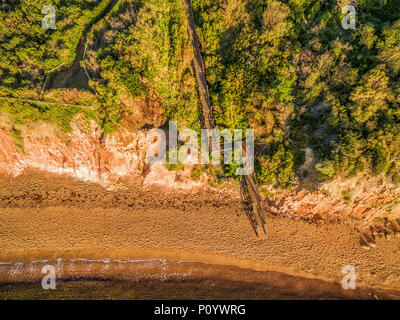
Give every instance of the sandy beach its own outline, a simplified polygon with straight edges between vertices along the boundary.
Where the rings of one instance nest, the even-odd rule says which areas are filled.
[[[28,173],[15,178],[1,178],[0,184],[0,283],[6,284],[39,280],[40,268],[32,268],[33,261],[39,266],[44,260],[63,261],[64,277],[69,278],[70,259],[100,260],[104,263],[119,264],[116,260],[159,259],[170,262],[170,275],[177,271],[175,262],[186,263],[180,270],[183,274],[191,270],[191,281],[206,278],[240,280],[254,284],[267,284],[291,294],[301,293],[306,296],[323,296],[330,292],[332,297],[353,298],[400,298],[400,239],[386,240],[379,238],[375,249],[365,250],[359,246],[359,234],[353,229],[345,225],[331,224],[319,225],[291,219],[280,215],[267,215],[270,238],[266,240],[257,240],[241,208],[239,198],[223,191],[198,190],[190,193],[170,192],[160,189],[143,189],[133,186],[126,190],[108,191],[98,185],[81,182],[73,179],[37,173]],[[111,268],[106,272],[94,262],[78,265],[74,261],[73,276],[95,277],[121,280],[124,274],[160,274],[158,267],[133,271],[117,272],[118,268]],[[352,265],[357,270],[357,291],[341,289],[342,267]],[[25,264],[26,272],[11,272]],[[197,263],[206,263],[207,267],[198,267]]]

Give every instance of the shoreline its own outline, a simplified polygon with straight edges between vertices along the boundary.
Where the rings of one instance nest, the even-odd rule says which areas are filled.
[[[71,259],[63,259],[59,258],[55,260],[37,260],[30,262],[0,263],[0,300],[9,286],[25,289],[33,286],[36,290],[40,290],[43,275],[41,271],[43,266],[50,265],[55,266],[58,284],[72,283],[77,287],[90,283],[116,283],[120,281],[134,286],[138,283],[157,283],[162,287],[165,283],[174,284],[178,287],[183,283],[196,285],[213,284],[220,282],[226,284],[231,283],[234,287],[239,285],[242,289],[257,288],[262,293],[266,286],[269,292],[273,292],[275,297],[289,297],[297,299],[321,298],[326,299],[400,299],[400,291],[387,290],[379,288],[370,288],[359,286],[354,290],[344,290],[339,283],[332,281],[326,281],[317,277],[309,278],[294,274],[289,274],[269,270],[262,271],[225,264],[223,265],[212,262],[192,261],[176,261],[159,258],[145,259],[87,259],[83,258]],[[218,292],[219,288],[211,289]],[[271,298],[268,294],[265,299]]]
[[[41,281],[44,275],[40,272],[43,265],[53,265],[57,271],[57,281],[77,282],[96,281],[129,281],[133,279],[137,281],[155,280],[162,281],[192,281],[216,279],[226,281],[234,281],[226,273],[235,274],[234,278],[240,277],[241,282],[250,285],[268,284],[271,288],[290,295],[301,297],[325,297],[337,299],[400,299],[400,291],[392,288],[376,287],[372,288],[358,282],[355,290],[343,290],[340,282],[322,276],[301,271],[295,271],[285,266],[264,265],[254,261],[241,260],[230,257],[219,256],[212,253],[206,254],[178,251],[137,248],[116,248],[108,250],[97,250],[94,248],[85,250],[71,251],[36,252],[29,255],[7,251],[7,253],[0,251],[0,294],[2,286],[11,285],[26,285]],[[112,265],[127,265],[132,264],[135,268],[122,268]],[[12,258],[12,261],[3,261],[4,257]],[[282,284],[278,284],[275,278],[279,278]],[[21,261],[21,257],[29,259]],[[307,290],[299,289],[304,286]]]

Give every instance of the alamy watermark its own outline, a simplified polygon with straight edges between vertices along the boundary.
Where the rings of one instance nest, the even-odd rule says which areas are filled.
[[[254,130],[249,129],[245,131],[246,142],[243,141],[243,129],[235,129],[231,130],[227,129],[220,131],[216,129],[201,129],[201,139],[199,139],[197,132],[191,129],[184,129],[178,133],[176,121],[169,121],[168,139],[165,131],[160,129],[154,129],[150,130],[147,136],[147,141],[150,145],[146,153],[146,159],[147,163],[151,164],[156,162],[167,163],[167,146],[168,148],[168,163],[176,165],[179,163],[196,165],[199,164],[210,164],[217,165],[221,164],[221,154],[224,153],[223,163],[229,165],[234,163],[240,166],[235,169],[235,174],[240,176],[252,174],[254,167]],[[224,142],[222,149],[220,141],[222,138]],[[180,146],[177,142],[181,142]]]
[[[42,274],[46,274],[43,278],[41,284],[42,284],[42,288],[46,290],[52,289],[52,290],[56,289],[56,269],[54,266],[50,265],[44,265],[42,269]]]
[[[356,269],[351,265],[347,265],[342,268],[342,274],[346,274],[345,275],[342,280],[342,285],[343,289],[348,290],[350,289],[355,290],[356,288]]]
[[[342,8],[342,13],[347,15],[341,21],[343,29],[347,30],[350,29],[356,29],[356,8],[352,5],[347,5]]]
[[[49,5],[47,5],[42,8],[42,13],[47,15],[42,19],[42,27],[47,30],[50,29],[56,29],[56,10],[53,6]]]

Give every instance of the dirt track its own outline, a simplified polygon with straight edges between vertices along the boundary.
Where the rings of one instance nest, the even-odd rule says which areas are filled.
[[[377,249],[366,251],[360,247],[358,234],[345,226],[339,225],[318,226],[277,216],[267,215],[270,239],[262,241],[257,240],[241,208],[238,198],[232,199],[220,192],[207,193],[203,191],[194,194],[168,193],[163,190],[142,190],[138,187],[133,187],[128,191],[110,192],[97,185],[54,176],[33,173],[13,179],[0,178],[0,261],[12,262],[62,258],[95,258],[126,259],[159,258],[170,260],[200,261],[231,265],[263,271],[277,271],[300,276],[340,282],[343,276],[341,271],[344,266],[351,265],[357,269],[357,285],[400,290],[400,239],[389,240],[377,239]]]

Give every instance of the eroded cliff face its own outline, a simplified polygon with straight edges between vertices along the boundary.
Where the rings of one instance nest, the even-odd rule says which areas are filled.
[[[105,135],[94,121],[88,121],[79,115],[72,120],[70,133],[63,133],[56,126],[46,123],[38,123],[18,128],[21,134],[22,147],[17,147],[16,139],[12,132],[14,123],[2,113],[0,124],[0,174],[16,176],[30,169],[37,169],[52,173],[63,174],[83,180],[98,183],[109,189],[117,188],[121,185],[132,182],[136,185],[149,186],[156,185],[164,187],[166,191],[177,189],[192,190],[207,185],[203,182],[195,181],[191,178],[191,168],[187,167],[181,171],[169,171],[162,163],[146,164],[145,158],[149,143],[146,139],[147,131],[143,130],[133,131],[121,130],[115,133]],[[400,186],[393,183],[383,176],[374,176],[364,173],[352,178],[339,178],[333,181],[319,184],[311,178],[292,190],[277,190],[272,187],[263,187],[267,194],[266,201],[269,211],[300,219],[304,219],[322,224],[332,222],[347,223],[361,229],[366,227],[377,220],[386,218],[393,220],[400,217]],[[312,161],[306,161],[306,165],[313,166]]]
[[[400,217],[400,185],[394,183],[384,175],[376,176],[369,172],[364,172],[352,177],[339,177],[331,181],[321,182],[316,178],[315,169],[316,162],[312,148],[306,148],[306,160],[299,170],[299,176],[304,177],[300,179],[297,186],[291,190],[277,190],[269,186],[264,186],[264,190],[269,194],[268,203],[271,211],[283,213],[287,216],[315,222],[321,224],[333,222],[350,224],[361,230],[365,230],[372,225],[379,225],[383,221],[394,221]]]
[[[23,148],[18,148],[12,135],[12,121],[3,114],[1,123],[0,136],[0,174],[16,176],[28,169],[37,169],[52,173],[63,174],[86,181],[99,183],[108,188],[115,187],[121,179],[141,184],[145,186],[158,185],[170,188],[189,189],[199,187],[201,183],[190,180],[190,168],[180,172],[168,171],[164,164],[158,163],[147,165],[145,161],[146,154],[149,144],[146,140],[147,134],[145,130],[130,132],[122,130],[112,134],[105,135],[95,121],[87,120],[80,116],[75,117],[71,123],[71,133],[64,133],[52,124],[44,123],[38,123],[25,127],[18,128],[21,134]]]
[[[389,179],[384,176],[372,176],[367,173],[363,173],[351,178],[340,178],[318,185],[312,190],[308,190],[300,187],[295,191],[287,191],[268,189],[272,196],[269,202],[270,206],[273,211],[283,213],[288,216],[303,219],[310,220],[323,224],[328,222],[343,223],[349,223],[361,229],[368,227],[371,224],[376,224],[377,221],[386,219],[393,220],[400,217],[400,186],[393,183]]]

